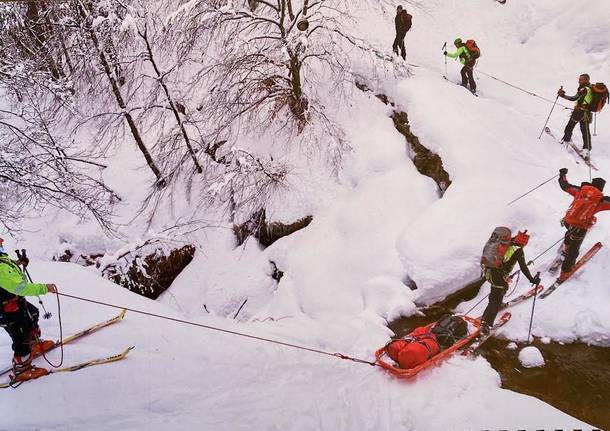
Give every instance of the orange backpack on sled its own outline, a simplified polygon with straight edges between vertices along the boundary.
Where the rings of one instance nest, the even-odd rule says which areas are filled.
[[[410,378],[416,375],[423,370],[448,358],[458,350],[465,347],[469,343],[479,334],[480,324],[480,320],[467,316],[451,316],[452,319],[463,319],[466,324],[471,324],[473,328],[462,338],[450,346],[431,356],[428,347],[432,347],[429,337],[427,342],[419,347],[417,353],[411,352],[407,358],[409,351],[416,344],[409,341],[412,337],[419,336],[425,334],[435,335],[432,332],[434,327],[441,321],[435,322],[423,327],[418,328],[410,334],[404,339],[395,340],[378,349],[375,353],[376,363],[377,365],[399,378]],[[420,365],[412,365],[418,361]],[[421,360],[429,357],[422,362]],[[436,347],[432,351],[436,351]]]
[[[435,335],[428,331],[428,327],[419,327],[410,333],[408,337],[390,342],[386,348],[389,356],[404,369],[411,369],[425,362],[441,351]]]

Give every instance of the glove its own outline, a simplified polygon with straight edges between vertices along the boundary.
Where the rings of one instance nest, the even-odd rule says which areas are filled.
[[[559,171],[560,176],[564,176],[567,175],[568,171],[568,169],[566,168],[561,168]]]
[[[443,55],[447,56],[447,51],[445,51],[444,50]]]
[[[532,278],[534,279],[530,280],[532,284],[537,285],[539,285],[541,281],[540,277],[540,273],[538,273]]]
[[[563,88],[560,88],[557,93],[558,96],[563,97],[565,94],[565,90],[564,92]]]
[[[23,266],[24,268],[28,266],[29,262],[29,258],[25,256],[22,256],[18,259],[17,264]]]
[[[560,218],[560,225],[563,227],[565,227],[565,221],[563,217],[561,220]]]

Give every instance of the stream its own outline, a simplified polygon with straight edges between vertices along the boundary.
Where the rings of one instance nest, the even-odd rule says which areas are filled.
[[[531,343],[541,351],[546,363],[544,367],[528,369],[522,366],[518,358],[518,353],[526,344],[522,342],[517,349],[511,350],[507,348],[508,340],[496,338],[491,338],[480,348],[480,352],[500,375],[503,388],[535,397],[570,415],[597,427],[610,430],[610,348],[593,346],[582,343],[561,344],[556,342],[544,343],[536,339]],[[445,300],[423,310],[424,314],[400,319],[390,323],[389,327],[398,336],[404,336],[417,327],[436,321],[442,314],[449,313],[459,302],[472,299],[476,294],[482,282],[473,282],[456,294],[452,295]]]

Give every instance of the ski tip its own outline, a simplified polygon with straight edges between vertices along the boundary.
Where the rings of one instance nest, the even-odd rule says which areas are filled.
[[[121,309],[123,310],[119,313],[118,317],[122,320],[125,316],[127,312],[127,310],[125,309]]]

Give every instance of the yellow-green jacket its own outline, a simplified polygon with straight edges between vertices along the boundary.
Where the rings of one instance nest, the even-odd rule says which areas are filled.
[[[6,255],[0,255],[0,288],[6,292],[0,291],[0,297],[3,300],[9,299],[12,295],[23,296],[35,296],[47,294],[48,290],[45,283],[30,283],[23,272],[16,263]]]

